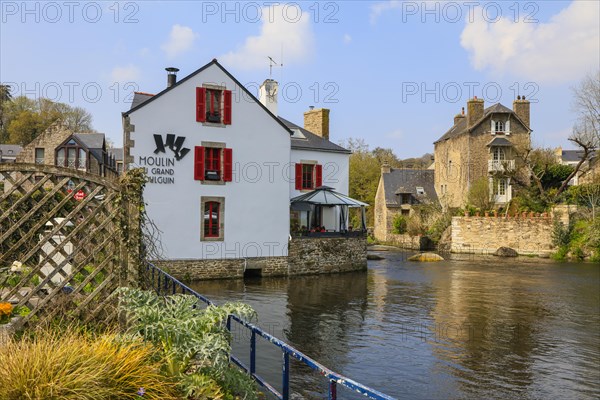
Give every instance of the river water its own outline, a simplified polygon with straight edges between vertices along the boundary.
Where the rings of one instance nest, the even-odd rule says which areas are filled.
[[[436,263],[417,263],[406,261],[411,252],[378,252],[385,260],[369,261],[368,272],[288,278],[265,278],[253,280],[197,282],[192,287],[219,303],[226,301],[243,301],[253,306],[259,314],[258,325],[333,370],[399,399],[600,399],[600,265],[588,263],[557,263],[534,260],[527,262],[493,258],[464,257]],[[322,398],[327,396],[327,381],[293,361],[291,386],[294,398]],[[281,352],[266,342],[258,340],[258,372],[281,390]],[[247,363],[249,335],[234,329],[234,352]],[[339,398],[361,398],[341,388],[337,390]]]

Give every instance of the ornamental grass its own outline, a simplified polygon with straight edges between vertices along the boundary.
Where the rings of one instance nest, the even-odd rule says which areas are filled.
[[[125,338],[115,333],[92,335],[68,327],[65,331],[47,329],[38,332],[32,337],[24,337],[19,340],[11,340],[0,348],[0,399],[10,400],[35,399],[140,399],[176,399],[175,383],[160,374],[160,362],[153,347],[139,339]]]

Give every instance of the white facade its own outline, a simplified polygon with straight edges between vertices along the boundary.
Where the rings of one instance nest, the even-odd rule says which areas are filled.
[[[295,189],[295,164],[309,161],[322,166],[322,184],[348,195],[349,154],[339,152],[291,149],[291,131],[261,104],[215,61],[125,113],[131,127],[129,154],[133,159],[128,168],[145,167],[151,180],[145,185],[144,196],[148,215],[159,229],[164,259],[177,260],[242,258],[286,256],[290,231],[290,199],[306,192]],[[231,111],[231,124],[197,122],[197,91],[199,87],[224,89],[232,92]],[[231,181],[200,181],[195,174],[196,147],[231,149],[232,158]],[[206,228],[204,222],[213,212],[206,210],[204,201],[220,201],[219,237],[205,237]],[[330,228],[335,229],[339,211],[333,210],[334,214],[323,213],[323,222]],[[169,148],[167,134],[181,147]],[[155,134],[164,147],[157,145]]]
[[[298,163],[303,164],[309,164],[313,163],[322,165],[322,185],[332,187],[336,191],[346,195],[349,195],[349,155],[344,153],[299,149],[291,149],[291,165]],[[340,230],[340,207],[330,207],[322,210],[322,224],[328,230]],[[295,179],[290,181],[290,199],[308,192],[310,190],[296,190]],[[307,215],[302,213],[300,226],[308,226]],[[346,227],[347,225],[347,211],[346,213]]]
[[[134,141],[129,151],[134,160],[130,167],[147,167],[149,177],[165,183],[147,183],[144,194],[148,215],[161,231],[161,240],[165,259],[209,259],[257,257],[287,255],[287,244],[289,233],[289,189],[290,133],[242,88],[216,63],[212,63],[198,73],[187,78],[165,92],[156,96],[128,114],[134,129],[129,138]],[[194,148],[208,142],[221,144],[232,150],[233,170],[232,181],[218,184],[194,180]],[[196,88],[209,83],[216,84],[232,91],[232,121],[230,125],[219,126],[196,121]],[[201,241],[201,225],[204,213],[201,209],[202,196],[224,198],[222,240]],[[170,148],[156,154],[155,134],[162,135],[164,141],[167,134],[185,137],[183,147],[191,150],[177,162]],[[148,164],[163,164],[160,168]]]

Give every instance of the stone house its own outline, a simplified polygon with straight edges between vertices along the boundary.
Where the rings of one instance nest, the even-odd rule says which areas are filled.
[[[22,151],[16,156],[16,162],[23,163],[53,165],[75,169],[106,177],[113,177],[117,175],[113,158],[109,156],[106,145],[105,135],[101,133],[74,133],[59,121],[49,127],[31,142],[23,147]]]
[[[498,206],[507,204],[513,196],[513,187],[510,176],[521,171],[522,164],[520,158],[530,146],[530,102],[524,98],[519,97],[514,101],[512,110],[499,103],[484,109],[484,100],[476,97],[467,101],[467,113],[463,111],[455,116],[452,127],[434,143],[435,188],[443,206],[456,208],[466,206],[469,189],[474,183],[483,179],[488,179],[491,200]]]
[[[383,165],[375,200],[374,221],[374,235],[377,240],[389,242],[390,235],[393,231],[393,221],[397,215],[411,216],[417,206],[430,202],[438,202],[437,196],[434,185],[434,171],[429,169],[392,169],[387,165]]]
[[[559,146],[554,150],[557,162],[561,164],[576,167],[581,160],[584,153],[584,150],[564,150]],[[586,175],[593,174],[592,166],[594,167],[596,156],[596,152],[592,152],[590,157],[582,164],[578,173],[569,181],[569,185],[577,185],[587,181],[590,179],[586,179]],[[596,167],[596,173],[597,171],[597,165]]]

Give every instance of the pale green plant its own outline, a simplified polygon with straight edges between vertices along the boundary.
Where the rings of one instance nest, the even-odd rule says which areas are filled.
[[[129,288],[120,288],[120,309],[125,312],[129,333],[140,335],[145,339],[161,349],[164,355],[163,373],[180,381],[181,390],[189,396],[201,397],[207,388],[198,385],[207,380],[201,376],[209,377],[222,385],[235,381],[227,378],[233,373],[241,376],[236,387],[224,387],[224,389],[235,394],[242,392],[248,398],[255,397],[256,390],[251,378],[237,370],[233,370],[229,364],[229,359],[231,348],[231,336],[226,327],[228,315],[233,314],[248,320],[255,318],[256,313],[250,306],[240,303],[230,303],[220,306],[211,305],[203,308],[198,299],[190,295],[175,295],[161,297],[152,292]]]

